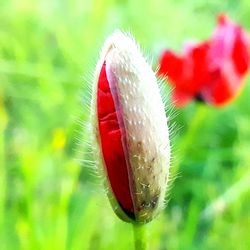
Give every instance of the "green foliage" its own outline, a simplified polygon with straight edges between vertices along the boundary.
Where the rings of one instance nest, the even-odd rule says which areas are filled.
[[[112,249],[133,249],[133,237],[131,225],[121,222],[113,213],[106,198],[101,185],[95,185],[97,177],[93,176],[88,162],[79,163],[76,159],[86,158],[83,144],[78,144],[76,139],[88,138],[88,133],[76,121],[86,123],[88,113],[79,100],[86,102],[88,95],[88,85],[102,44],[106,36],[117,28],[129,31],[134,35],[146,51],[152,51],[155,60],[162,48],[168,46],[179,50],[185,39],[205,39],[211,34],[217,13],[224,12],[250,30],[250,5],[248,0],[234,1],[168,0],[135,1],[129,0],[54,0],[2,0],[0,6],[0,206],[0,250],[21,249],[58,249],[62,250],[95,249],[107,250]],[[160,217],[148,225],[150,249],[250,249],[249,231],[250,225],[250,166],[250,104],[249,100],[250,84],[248,78],[246,87],[236,101],[224,108],[218,109],[193,103],[181,110],[176,111],[177,117],[173,120],[177,125],[178,131],[172,139],[173,151],[172,173],[176,179],[169,193],[170,202]]]

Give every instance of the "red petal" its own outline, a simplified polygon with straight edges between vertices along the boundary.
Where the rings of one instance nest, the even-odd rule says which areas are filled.
[[[160,63],[159,61],[160,66],[158,74],[164,76],[168,76],[170,80],[174,82],[178,82],[180,79],[182,75],[183,65],[183,59],[175,54],[169,50],[167,50],[163,52],[160,58]]]
[[[238,29],[236,36],[232,54],[232,58],[235,65],[235,67],[237,71],[240,75],[244,75],[248,69],[249,68],[250,60],[249,49],[250,51],[250,44],[246,36],[241,29]]]
[[[200,90],[202,86],[206,83],[208,77],[207,60],[207,55],[210,44],[206,41],[197,45],[191,50],[190,55],[186,55],[189,57],[190,56],[193,62],[193,64],[192,77],[190,81],[191,83],[189,87],[191,89],[193,96],[197,94]]]
[[[171,83],[174,87],[173,98],[175,105],[179,107],[185,105],[199,92],[201,87],[205,82],[207,78],[206,60],[207,52],[209,46],[209,42],[204,42],[198,45],[189,45],[186,49],[185,54],[181,57],[168,50],[163,53],[160,59],[160,66],[159,75],[167,75]]]
[[[193,97],[192,95],[189,95],[182,91],[178,91],[176,88],[175,90],[173,90],[172,98],[173,102],[174,103],[176,107],[182,107],[186,105]]]
[[[232,90],[228,87],[230,86],[226,78],[223,76],[221,71],[219,70],[216,71],[212,73],[210,73],[210,78],[209,85],[203,89],[201,95],[202,93],[203,98],[209,103],[217,105],[223,105],[227,100],[231,99],[232,95]]]
[[[111,188],[116,199],[125,213],[131,217],[134,217],[134,208],[131,195],[129,181],[129,176],[128,171],[130,167],[127,160],[126,141],[125,130],[122,122],[118,120],[118,112],[116,109],[114,101],[114,95],[113,91],[111,91],[109,82],[107,78],[106,69],[106,63],[104,63],[101,69],[100,75],[98,80],[97,99],[97,109],[98,121],[100,136],[101,146],[103,157],[108,177]]]
[[[226,23],[228,19],[226,15],[223,13],[222,13],[218,15],[217,19],[217,23],[220,25],[222,25]]]

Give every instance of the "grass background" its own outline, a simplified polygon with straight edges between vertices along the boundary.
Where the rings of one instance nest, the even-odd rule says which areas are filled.
[[[91,163],[75,160],[87,158],[85,144],[81,143],[88,135],[81,123],[86,123],[88,114],[85,105],[88,99],[87,86],[96,63],[99,51],[105,38],[116,28],[131,32],[146,51],[150,53],[155,61],[162,48],[167,47],[179,50],[184,40],[191,39],[199,40],[209,37],[215,25],[216,15],[221,12],[225,12],[250,31],[250,0],[233,1],[169,0],[134,1],[130,0],[0,0],[0,250],[21,249],[41,250],[116,249],[133,249],[133,238],[131,225],[121,222],[113,213],[100,184],[90,168]],[[245,88],[236,101],[224,108],[220,109],[192,103],[186,107],[177,111],[173,121],[178,129],[172,139],[173,151],[172,175],[178,176],[169,193],[170,202],[160,217],[148,225],[150,249],[250,249],[250,126],[249,77]]]

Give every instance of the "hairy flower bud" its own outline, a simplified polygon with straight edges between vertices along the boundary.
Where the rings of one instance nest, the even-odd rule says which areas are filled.
[[[161,98],[159,89],[156,78],[154,73],[143,57],[138,47],[132,38],[118,31],[111,35],[107,40],[104,46],[96,69],[92,97],[92,119],[93,131],[95,136],[96,148],[95,156],[104,170],[109,199],[116,214],[122,219],[126,221],[143,223],[152,220],[159,212],[163,208],[165,193],[169,176],[170,152],[169,135],[167,121],[163,102]]]

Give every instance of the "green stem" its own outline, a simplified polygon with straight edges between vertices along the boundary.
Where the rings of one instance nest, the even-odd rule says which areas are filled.
[[[6,174],[4,154],[4,137],[5,129],[7,125],[7,115],[5,111],[3,102],[1,102],[1,98],[2,96],[0,92],[0,186],[1,184],[0,193],[0,241],[3,236],[4,228],[4,218],[5,210],[6,190]]]
[[[135,249],[136,250],[146,250],[147,248],[146,232],[146,228],[145,227],[147,226],[143,225],[133,224],[134,239]]]

